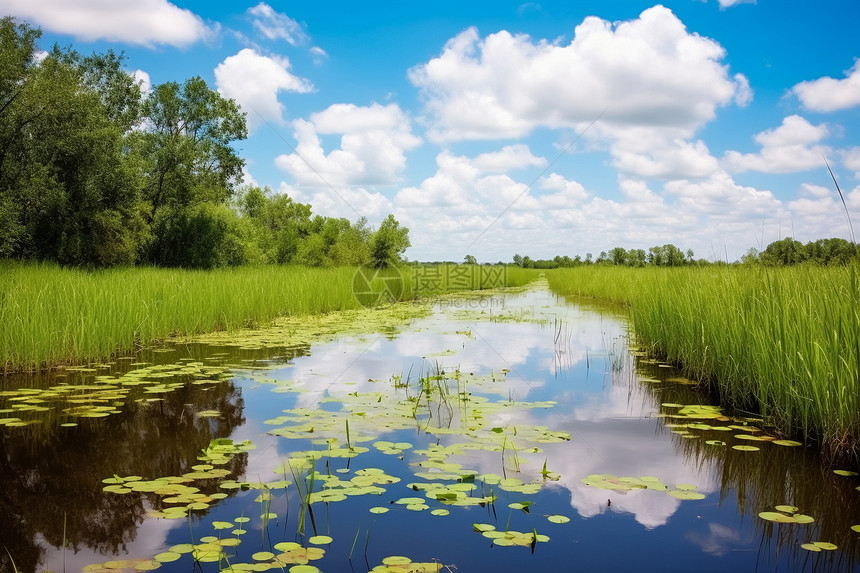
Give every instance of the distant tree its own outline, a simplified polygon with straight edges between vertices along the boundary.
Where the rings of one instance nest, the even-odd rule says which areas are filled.
[[[806,250],[803,244],[790,237],[770,243],[761,254],[759,258],[762,264],[773,266],[780,266],[793,265],[802,262],[806,259]]]
[[[751,247],[741,258],[741,263],[745,265],[751,265],[759,263],[759,251],[756,249]]]
[[[513,263],[521,267],[523,266],[523,258],[520,254],[515,254],[513,257]]]
[[[466,255],[464,259],[464,264],[471,265],[477,265],[478,263],[477,259],[472,255]]]
[[[643,249],[632,249],[627,252],[627,265],[635,267],[644,267],[647,261],[647,255]]]
[[[615,265],[622,265],[626,264],[627,258],[627,252],[624,248],[620,247],[615,247],[609,251],[608,257],[611,262]]]

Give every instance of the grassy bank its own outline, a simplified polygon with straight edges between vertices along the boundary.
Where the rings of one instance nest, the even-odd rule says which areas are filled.
[[[93,272],[47,265],[0,263],[0,371],[35,368],[99,358],[127,351],[175,333],[198,333],[267,323],[279,315],[309,314],[357,308],[367,300],[353,294],[357,269],[348,267],[322,269],[292,266],[244,267],[206,271],[146,268],[111,269]],[[404,267],[397,275],[403,280],[393,293],[400,299],[409,300],[426,291],[428,277],[443,277],[445,289],[517,286],[526,283],[538,274],[521,269],[507,269],[503,272],[479,272],[473,267],[445,265],[437,267]],[[467,275],[479,278],[466,282]],[[379,280],[373,282],[374,289],[379,288]]]
[[[630,304],[636,336],[658,355],[681,365],[690,376],[715,383],[725,404],[746,409],[755,408],[783,432],[821,441],[833,453],[859,452],[860,446],[860,290],[857,267],[727,268],[642,268],[588,267],[547,272],[550,287],[559,294],[601,297]]]

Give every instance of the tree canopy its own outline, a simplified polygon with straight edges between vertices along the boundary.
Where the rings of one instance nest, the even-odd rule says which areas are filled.
[[[364,218],[356,222],[313,215],[310,207],[266,189],[242,187],[244,161],[233,145],[247,136],[246,117],[234,100],[223,97],[200,77],[155,85],[147,95],[124,68],[124,55],[111,52],[83,56],[71,48],[53,47],[46,55],[37,49],[41,31],[7,17],[0,21],[0,258],[48,261],[91,267],[138,264],[203,268],[250,263],[326,265],[362,264],[374,260],[398,261],[409,244],[408,233],[390,214],[374,233]]]

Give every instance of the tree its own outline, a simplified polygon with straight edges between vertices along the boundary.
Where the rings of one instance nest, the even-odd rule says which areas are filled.
[[[243,161],[231,146],[232,141],[244,139],[247,135],[245,115],[233,100],[223,98],[199,77],[193,77],[183,83],[169,82],[155,86],[143,105],[145,129],[132,134],[132,146],[143,176],[143,197],[147,204],[155,236],[148,252],[150,262],[174,266],[179,261],[206,261],[206,265],[224,258],[198,256],[202,249],[213,248],[214,235],[226,237],[231,233],[199,236],[186,230],[182,232],[189,242],[184,245],[176,244],[173,238],[163,234],[168,228],[180,232],[174,225],[192,224],[214,230],[228,226],[225,211],[200,207],[204,203],[212,205],[226,205],[242,178]],[[180,254],[174,250],[187,248],[188,253]],[[209,221],[204,226],[201,218],[209,217]],[[161,258],[168,253],[174,253],[167,258]],[[170,225],[156,224],[169,221]]]
[[[806,260],[806,250],[803,244],[790,237],[770,243],[760,255],[760,260],[762,264],[774,266],[780,266],[797,264]]]
[[[472,255],[466,255],[464,259],[464,264],[471,265],[477,265],[478,263],[477,258]]]
[[[523,258],[520,254],[515,254],[512,259],[514,264],[521,267],[523,266]]]
[[[408,237],[408,228],[401,226],[390,213],[387,218],[382,222],[379,228],[372,236],[370,240],[370,252],[371,260],[377,267],[384,267],[401,261],[401,256],[411,244]]]
[[[0,21],[0,176],[0,255],[28,259],[54,260],[64,264],[96,266],[133,263],[147,232],[135,171],[124,153],[125,133],[138,117],[139,88],[122,68],[122,57],[111,53],[83,58],[77,52],[55,48],[36,64],[35,51],[39,32],[6,18]]]
[[[155,86],[142,107],[148,128],[137,137],[137,149],[143,165],[146,181],[144,193],[154,212],[165,206],[184,207],[203,201],[224,203],[232,196],[236,186],[241,179],[244,162],[229,145],[234,141],[244,139],[247,135],[245,116],[233,99],[223,99],[218,92],[209,89],[205,81],[198,76],[185,81],[181,86],[176,82],[169,82]]]

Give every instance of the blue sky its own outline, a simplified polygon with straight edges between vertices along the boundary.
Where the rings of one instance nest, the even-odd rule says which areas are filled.
[[[125,51],[127,69],[147,86],[199,75],[224,95],[236,99],[248,115],[251,137],[235,145],[247,162],[247,180],[311,204],[316,213],[355,219],[365,215],[373,226],[390,212],[411,230],[410,260],[461,260],[468,253],[483,261],[509,260],[514,253],[546,258],[673,243],[706,259],[737,259],[747,250],[790,235],[804,242],[827,236],[851,238],[844,209],[823,162],[824,155],[835,171],[852,216],[860,222],[860,45],[856,33],[860,4],[854,1],[758,0],[678,0],[656,4],[639,0],[539,2],[246,2],[139,0],[0,0],[2,11],[43,29],[42,48],[72,44],[80,51]]]

